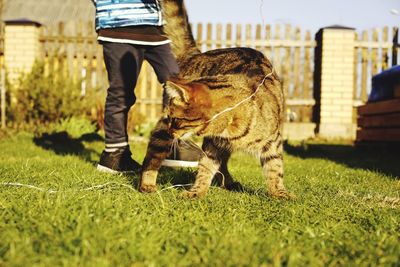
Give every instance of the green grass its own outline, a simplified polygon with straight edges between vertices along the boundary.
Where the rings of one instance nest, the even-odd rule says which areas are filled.
[[[233,193],[213,186],[205,199],[192,201],[180,198],[181,189],[169,188],[172,184],[192,182],[194,173],[190,171],[163,170],[161,174],[160,192],[155,194],[142,194],[125,185],[137,184],[138,177],[106,175],[96,172],[94,166],[103,147],[103,142],[94,138],[70,139],[66,136],[48,137],[34,140],[32,135],[24,133],[0,139],[0,183],[15,182],[59,191],[54,193],[24,187],[0,186],[0,266],[236,266],[400,266],[400,154],[383,154],[379,151],[357,150],[346,145],[312,144],[300,146],[287,145],[285,157],[285,181],[287,188],[299,197],[295,202],[272,199],[265,193],[265,184],[256,160],[244,154],[235,154],[230,164],[232,174],[244,185],[246,193]],[[132,145],[135,159],[142,160],[146,144]],[[109,182],[115,182],[102,188],[84,189]]]

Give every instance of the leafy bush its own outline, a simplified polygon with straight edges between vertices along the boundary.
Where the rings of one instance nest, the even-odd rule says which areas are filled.
[[[56,73],[51,73],[44,75],[45,68],[43,63],[37,62],[30,73],[21,76],[16,86],[11,86],[10,95],[10,103],[8,106],[8,119],[15,128],[27,128],[39,125],[46,125],[57,122],[63,119],[74,117],[84,117],[91,118],[93,114],[97,113],[92,109],[96,107],[93,102],[97,99],[89,96],[81,97],[81,92],[80,83],[74,82],[63,75]]]
[[[54,132],[66,131],[72,136],[89,130],[104,129],[104,104],[106,97],[106,88],[100,88],[87,90],[85,96],[81,96],[81,81],[75,82],[66,74],[61,71],[53,71],[45,76],[45,64],[42,62],[36,62],[30,73],[22,74],[18,82],[14,84],[8,84],[7,107],[7,119],[8,125],[17,130],[32,130],[37,134],[42,134],[46,132]],[[136,105],[129,111],[128,122],[128,132],[132,134],[143,136],[148,136],[152,128],[150,124],[146,123],[146,116],[140,113]]]
[[[90,134],[91,133],[96,132],[97,128],[95,124],[89,120],[84,118],[72,117],[70,118],[64,119],[59,123],[54,126],[54,131],[57,132],[66,132],[73,138],[78,138],[86,134]]]

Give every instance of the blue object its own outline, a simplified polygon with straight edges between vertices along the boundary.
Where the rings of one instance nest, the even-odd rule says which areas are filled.
[[[367,102],[373,102],[391,99],[394,98],[394,87],[400,84],[400,64],[399,66],[395,66],[388,69],[372,77],[372,89]]]
[[[95,24],[96,30],[108,28],[135,26],[145,25],[158,26],[162,26],[163,22],[161,8],[159,0],[95,0],[96,14]]]

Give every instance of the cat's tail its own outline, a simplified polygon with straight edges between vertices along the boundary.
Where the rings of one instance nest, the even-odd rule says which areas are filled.
[[[169,38],[172,42],[172,50],[174,54],[178,61],[183,61],[184,59],[196,54],[200,53],[200,50],[197,48],[188,19],[186,8],[183,0],[163,0],[161,2],[164,16],[166,23],[164,26],[164,30]]]

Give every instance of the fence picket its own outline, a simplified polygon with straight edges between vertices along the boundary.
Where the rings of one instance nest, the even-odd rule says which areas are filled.
[[[232,42],[232,23],[231,25],[230,23],[226,25],[226,47],[232,47],[233,43]]]
[[[392,66],[397,65],[398,61],[397,62],[398,56],[398,50],[400,49],[399,42],[399,29],[396,27],[394,27],[392,33],[393,31],[392,48]]]
[[[303,77],[302,98],[304,99],[308,99],[312,97],[312,67],[311,67],[313,64],[311,54],[311,50],[315,49],[312,47],[305,47],[304,56],[304,63],[303,69],[304,67]],[[305,41],[307,42],[311,41],[311,33],[310,31],[306,31],[305,37]]]
[[[137,96],[139,106],[139,110],[141,114],[146,114],[147,108],[146,109],[146,104],[143,100],[147,98],[148,83],[148,79],[149,77],[148,72],[149,64],[146,62],[144,62],[141,71],[139,78],[138,86],[140,90],[136,90],[140,92],[139,93],[138,98]]]
[[[265,28],[265,39],[263,40],[270,41],[271,39],[271,27],[270,25],[266,25]],[[263,49],[264,53],[267,57],[267,58],[271,59],[271,47],[269,46],[264,46]]]
[[[199,23],[197,25],[197,34],[196,43],[200,50],[202,51],[203,49],[202,45],[203,43],[203,24]]]
[[[1,124],[1,128],[4,129],[6,128],[6,76],[6,71],[4,67],[1,67],[0,70],[0,103],[1,109],[0,107]]]
[[[274,67],[279,76],[280,74],[281,76],[281,51],[280,47],[274,46],[273,47],[273,57]],[[274,38],[276,40],[281,40],[281,35],[280,30],[281,28],[279,24],[278,23],[275,27],[275,31]]]
[[[74,75],[76,83],[77,82],[81,82],[83,81],[83,77],[87,74],[83,71],[85,70],[83,61],[84,57],[83,32],[83,23],[82,21],[78,21],[77,28],[76,50],[75,63],[75,71]],[[84,83],[81,89],[81,94],[84,95],[86,94],[86,89]]]
[[[150,120],[154,121],[158,119],[159,112],[160,106],[157,102],[160,98],[158,91],[160,91],[159,84],[157,79],[154,73],[152,72],[150,76],[151,77],[150,88],[150,99],[152,100],[149,106],[150,110]]]
[[[245,33],[245,46],[251,47],[254,46],[254,42],[253,41],[254,39],[252,37],[252,25],[250,24],[246,24]]]
[[[293,57],[294,62],[293,67],[294,81],[293,85],[294,85],[292,98],[298,98],[300,95],[301,88],[300,87],[300,64],[301,66],[300,57],[300,47],[295,47],[294,50],[294,59]],[[295,33],[295,40],[301,40],[301,32],[300,28],[296,28]]]
[[[65,28],[65,24],[62,22],[61,21],[58,25],[58,44],[59,49],[57,57],[58,59],[60,70],[62,77],[67,77],[67,72],[66,59],[65,61],[66,55],[66,49]]]
[[[382,48],[381,62],[382,70],[384,70],[388,68],[389,61],[388,50],[390,50],[386,47]],[[388,27],[384,27],[382,33],[382,40],[383,42],[387,42],[389,41],[388,34],[389,30]]]
[[[261,34],[261,26],[262,25],[258,24],[256,26],[256,31],[255,40],[260,40],[262,39]],[[254,47],[258,50],[261,50],[261,46],[259,44]]]
[[[54,57],[55,51],[54,46],[55,48],[54,41],[55,36],[54,33],[54,28],[52,27],[48,27],[46,30],[47,35],[48,33],[49,39],[52,41],[47,43],[46,52],[47,58],[46,56],[45,67],[45,74],[47,75],[50,73],[54,73]]]
[[[93,67],[94,49],[93,49],[95,37],[91,34],[87,34],[92,32],[91,30],[94,26],[91,21],[86,24],[86,27],[87,31],[86,35],[92,38],[86,40],[86,45],[85,43],[86,51],[85,55],[86,67],[86,76],[85,81],[86,87],[87,89],[91,89],[93,87],[92,84]]]
[[[212,25],[213,24],[209,23],[207,25],[207,33],[206,37],[207,35],[206,44],[206,50],[210,50],[212,49],[212,45],[211,41],[212,39]]]
[[[358,83],[359,69],[358,65],[359,59],[359,54],[360,48],[356,47],[355,46],[355,50],[353,62],[354,66],[353,71],[353,99],[357,99],[358,93]],[[357,32],[355,32],[354,38],[355,42],[357,42],[359,38],[359,36]]]
[[[217,49],[221,48],[223,44],[222,43],[222,26],[219,22],[216,26],[216,47]]]
[[[371,74],[374,75],[378,73],[378,49],[374,47],[371,52]],[[379,34],[377,29],[374,29],[372,35],[372,41],[374,42],[378,42],[379,39],[378,34]]]
[[[95,54],[96,58],[95,63],[95,81],[92,82],[97,85],[98,85],[107,83],[106,79],[107,75],[105,75],[105,71],[104,64],[102,47],[98,45],[94,47],[96,47]]]
[[[285,48],[284,49],[284,53],[282,70],[281,75],[282,75],[283,87],[284,91],[287,96],[291,96],[293,92],[289,92],[290,83],[291,77],[290,65],[291,57],[291,47],[287,47]],[[291,39],[291,26],[289,25],[285,25],[285,33],[284,37],[286,41]]]
[[[368,73],[369,56],[368,49],[367,47],[363,47],[362,50],[362,58],[361,63],[362,61],[361,72],[361,100],[364,102],[366,102],[368,97],[367,92],[367,86],[368,80],[367,82],[368,75],[367,71]],[[362,36],[362,41],[363,41],[367,42],[369,38],[368,37],[368,33],[367,31],[363,31]]]

